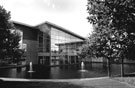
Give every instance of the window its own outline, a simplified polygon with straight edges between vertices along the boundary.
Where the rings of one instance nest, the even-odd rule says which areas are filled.
[[[50,38],[49,34],[45,33],[44,33],[40,31],[38,35],[38,42],[39,46],[38,44],[39,48],[39,52],[50,52]]]

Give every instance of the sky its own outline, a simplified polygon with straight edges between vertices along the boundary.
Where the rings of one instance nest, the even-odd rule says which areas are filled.
[[[11,11],[11,20],[23,23],[30,25],[35,26],[46,21],[48,21],[62,27],[67,29],[83,37],[88,37],[89,33],[91,33],[92,29],[92,25],[89,24],[87,19],[88,14],[86,8],[87,10],[87,0],[0,0],[0,5],[2,5],[7,11]]]

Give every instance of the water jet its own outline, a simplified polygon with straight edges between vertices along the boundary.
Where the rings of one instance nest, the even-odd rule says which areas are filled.
[[[83,61],[81,63],[81,68],[80,72],[86,72],[88,70],[85,70],[85,65]]]
[[[31,73],[34,72],[33,69],[32,62],[30,62],[29,67],[29,71],[27,72]]]

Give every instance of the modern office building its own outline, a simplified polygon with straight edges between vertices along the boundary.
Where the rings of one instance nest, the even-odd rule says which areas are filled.
[[[52,23],[48,22],[43,23],[36,26],[32,26],[24,24],[17,22],[13,22],[18,31],[19,30],[22,37],[21,46],[21,48],[25,49],[25,53],[23,57],[24,58],[26,59],[26,64],[27,64],[32,61],[35,64],[55,65],[64,64],[71,64],[78,63],[79,61],[76,50],[84,44],[84,41],[86,39],[66,29]]]

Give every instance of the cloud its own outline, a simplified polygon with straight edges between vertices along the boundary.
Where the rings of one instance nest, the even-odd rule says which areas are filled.
[[[36,25],[43,22],[48,21],[52,22],[53,23],[63,27],[72,31],[83,36],[86,36],[90,31],[91,33],[91,26],[87,21],[86,17],[87,17],[86,7],[87,1],[85,0],[0,0],[0,5],[3,5],[6,10],[11,11],[11,16],[12,20],[13,20],[25,23],[31,25]],[[84,30],[86,31],[83,31]]]
[[[59,10],[64,11],[70,11],[74,10],[74,9],[76,5],[77,4],[73,2],[75,2],[75,0],[52,0],[52,3],[56,5],[56,7],[59,7]]]
[[[50,12],[69,12],[73,11],[76,7],[77,4],[74,2],[78,0],[36,0],[36,3],[38,8],[43,9]]]

